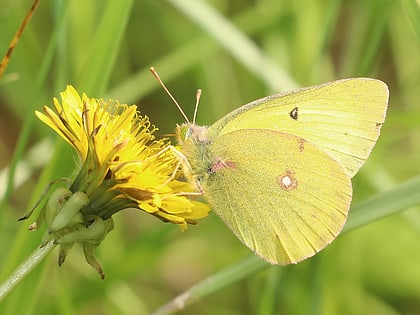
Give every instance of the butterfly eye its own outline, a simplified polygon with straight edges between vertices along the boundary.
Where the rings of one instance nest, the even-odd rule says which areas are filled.
[[[184,124],[180,125],[178,125],[176,129],[176,137],[179,144],[183,145],[190,136],[191,138],[192,133],[191,129],[188,125]]]
[[[192,133],[191,127],[190,129],[189,126],[185,125],[187,126],[183,126],[180,130],[180,139],[182,139],[184,141],[191,137]]]
[[[186,128],[184,131],[184,135],[185,139],[187,139],[192,136],[193,132],[191,128]]]

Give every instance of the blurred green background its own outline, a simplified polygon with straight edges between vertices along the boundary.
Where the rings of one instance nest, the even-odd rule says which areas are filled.
[[[390,85],[390,100],[388,114],[381,136],[369,160],[353,180],[355,204],[377,193],[387,191],[420,173],[420,10],[415,0],[237,0],[179,0],[63,1],[43,0],[23,35],[0,86],[0,195],[3,201],[0,210],[0,282],[39,245],[43,230],[27,232],[28,222],[16,222],[34,204],[49,180],[73,175],[76,155],[68,145],[34,117],[33,111],[47,105],[69,84],[92,97],[118,99],[121,103],[137,104],[141,113],[149,116],[161,135],[171,134],[182,117],[147,69],[153,65],[190,118],[197,88],[204,89],[198,115],[198,124],[210,124],[238,106],[272,93],[347,77],[364,76],[378,78]],[[57,253],[53,252],[0,306],[0,314],[148,314],[198,282],[253,255],[233,235],[213,213],[183,234],[176,226],[163,223],[143,212],[126,211],[115,216],[116,227],[95,252],[106,273],[106,281],[101,281],[97,273],[84,262],[80,248],[74,248],[63,266],[57,267]],[[418,209],[412,208],[344,234],[320,254],[298,265],[268,268],[218,290],[183,310],[179,314],[385,314],[420,314],[420,217]],[[0,54],[4,53],[31,4],[29,0],[1,0],[0,5]],[[7,174],[10,169],[15,170],[13,182]]]

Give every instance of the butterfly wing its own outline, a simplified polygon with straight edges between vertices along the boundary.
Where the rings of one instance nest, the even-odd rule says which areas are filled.
[[[208,171],[201,184],[206,197],[215,211],[240,240],[260,256],[274,264],[286,264],[295,263],[313,255],[322,249],[338,235],[346,220],[352,193],[350,178],[345,174],[343,169],[332,157],[309,142],[295,136],[272,130],[260,129],[249,129],[247,130],[237,130],[218,137],[209,146],[209,157],[212,162],[207,167]]]
[[[279,94],[260,99],[245,105],[232,112],[214,124],[209,131],[216,135],[222,135],[238,129],[260,128],[276,130],[295,135],[311,142],[335,158],[343,167],[346,173],[351,177],[357,172],[369,155],[378,138],[381,126],[385,118],[388,99],[388,88],[382,81],[365,78],[355,78],[336,81],[322,85],[310,87],[283,94]]]

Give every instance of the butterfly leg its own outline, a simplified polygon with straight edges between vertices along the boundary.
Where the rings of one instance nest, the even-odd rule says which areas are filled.
[[[169,144],[169,146],[165,148],[159,153],[157,154],[161,154],[164,152],[168,150],[172,151],[178,159],[178,162],[174,169],[173,173],[171,175],[165,182],[163,185],[165,185],[175,178],[176,174],[180,168],[182,168],[184,172],[184,177],[186,173],[187,174],[192,174],[192,168],[190,164],[183,153],[181,152],[173,146]],[[191,181],[188,177],[187,179],[191,182],[195,182],[196,186],[196,188],[200,191],[198,192],[182,192],[178,193],[178,195],[189,196],[200,196],[204,195],[204,191],[199,181],[195,180]]]

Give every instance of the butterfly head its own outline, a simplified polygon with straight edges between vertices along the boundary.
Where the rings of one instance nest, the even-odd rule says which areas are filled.
[[[176,131],[176,138],[179,144],[182,145],[188,142],[193,142],[203,144],[209,143],[209,139],[207,135],[208,127],[206,126],[199,126],[193,123],[184,123],[182,124],[177,126]]]

